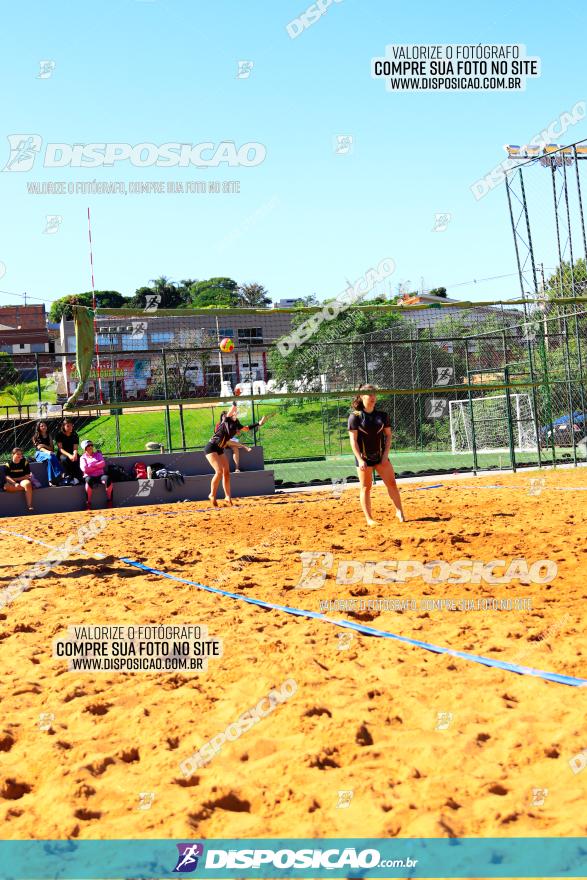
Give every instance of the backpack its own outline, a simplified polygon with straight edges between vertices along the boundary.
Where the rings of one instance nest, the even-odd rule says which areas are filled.
[[[147,467],[145,463],[140,461],[138,461],[133,464],[132,471],[135,480],[146,480],[148,477],[147,471]]]
[[[122,466],[118,464],[110,463],[107,467],[107,473],[113,482],[121,482],[128,481],[135,478],[130,476],[127,472]]]
[[[167,470],[166,465],[160,462],[151,464],[152,473],[155,478],[158,478],[159,471],[163,471]]]

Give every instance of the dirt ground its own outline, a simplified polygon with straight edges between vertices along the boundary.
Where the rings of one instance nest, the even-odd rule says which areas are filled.
[[[109,526],[86,545],[87,556],[75,552],[0,611],[2,659],[0,746],[0,816],[4,838],[142,838],[548,836],[585,836],[587,772],[573,772],[569,761],[587,747],[587,690],[493,668],[395,641],[343,630],[327,622],[265,609],[137,569],[121,561],[121,557],[242,595],[316,612],[325,599],[414,598],[417,610],[347,610],[328,614],[441,646],[587,679],[584,602],[587,597],[587,470],[544,473],[545,485],[530,492],[530,474],[447,481],[439,488],[402,487],[407,523],[397,523],[383,487],[374,490],[374,512],[382,524],[368,529],[358,506],[358,489],[241,500],[232,508],[211,509],[202,503],[105,511]],[[70,625],[202,624],[223,641],[223,655],[204,672],[68,672],[66,660],[52,657],[52,643]],[[342,562],[493,560],[555,561],[559,574],[548,584],[432,584],[416,578],[402,583],[336,583],[337,565]],[[296,692],[187,779],[178,765],[288,678],[296,681]],[[0,527],[56,546],[97,513],[0,519]],[[1,587],[46,556],[46,547],[2,533]],[[422,599],[484,600],[489,597],[531,600],[531,606],[508,610],[422,610]],[[300,588],[301,552],[332,553],[323,587]]]

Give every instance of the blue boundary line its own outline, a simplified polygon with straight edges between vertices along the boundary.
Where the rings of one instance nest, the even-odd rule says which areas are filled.
[[[345,620],[335,620],[320,613],[276,604],[212,587],[152,568],[142,563],[126,558],[119,559],[126,564],[153,574],[199,588],[211,593],[227,597],[262,607],[312,619],[320,620],[334,625],[355,630],[366,635],[391,639],[436,653],[448,655],[469,661],[519,674],[527,675],[558,683],[576,687],[587,687],[587,680],[522,666],[491,658],[484,657],[439,646]]]

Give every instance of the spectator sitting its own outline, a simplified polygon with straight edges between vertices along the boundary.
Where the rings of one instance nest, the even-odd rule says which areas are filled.
[[[80,458],[80,465],[84,478],[86,493],[86,510],[91,510],[92,490],[93,486],[101,483],[106,487],[107,507],[112,507],[112,497],[113,487],[111,478],[105,472],[106,466],[106,462],[101,452],[99,451],[94,452],[93,443],[89,440],[82,440],[81,445],[83,452]]]
[[[37,422],[32,440],[36,450],[35,455],[35,460],[39,462],[46,462],[47,467],[49,486],[58,486],[62,471],[59,461],[54,451],[54,445],[49,432],[47,422],[41,420]]]
[[[60,463],[65,474],[69,475],[72,479],[73,486],[79,484],[83,478],[79,462],[79,454],[78,450],[79,442],[79,437],[74,428],[73,421],[68,418],[64,418],[61,423],[55,439],[58,450],[59,458]]]
[[[33,486],[31,480],[31,474],[29,462],[25,458],[21,448],[15,447],[12,451],[12,459],[5,464],[5,478],[4,491],[9,492],[13,492],[24,491],[28,510],[33,512],[32,498]]]

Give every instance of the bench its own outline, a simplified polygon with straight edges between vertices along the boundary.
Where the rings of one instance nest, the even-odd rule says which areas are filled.
[[[128,472],[135,461],[141,461],[148,465],[160,462],[170,469],[182,471],[186,483],[174,483],[170,491],[166,488],[164,479],[153,479],[152,484],[136,481],[114,483],[113,498],[115,508],[169,503],[184,501],[201,501],[207,499],[210,491],[210,481],[213,470],[207,461],[203,452],[184,453],[159,453],[130,456],[107,456],[107,461],[122,465]],[[41,462],[30,462],[31,470],[42,484],[42,488],[33,490],[34,514],[53,514],[85,510],[86,499],[84,486],[48,487],[46,463]],[[263,447],[254,447],[250,454],[241,450],[241,473],[231,473],[231,487],[233,498],[275,494],[274,472],[264,470]],[[0,518],[27,515],[24,494],[0,492]],[[101,487],[94,487],[91,509],[104,509],[106,505],[105,490]],[[229,459],[231,471],[235,469],[230,449],[225,452]],[[217,498],[225,497],[221,484]]]

